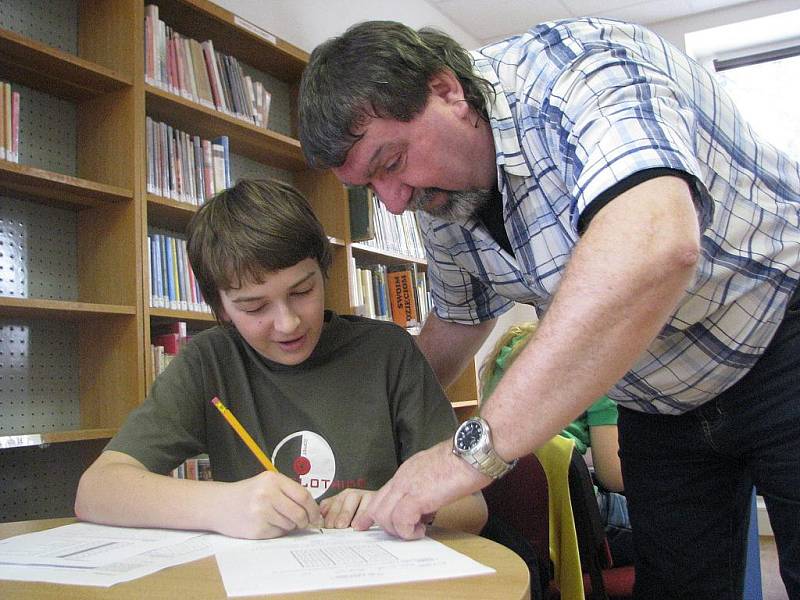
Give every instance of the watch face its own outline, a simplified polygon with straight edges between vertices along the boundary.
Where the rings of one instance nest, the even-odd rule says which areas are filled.
[[[477,445],[481,438],[483,433],[483,427],[478,421],[466,421],[459,430],[456,439],[456,446],[459,451],[468,451],[472,449]]]

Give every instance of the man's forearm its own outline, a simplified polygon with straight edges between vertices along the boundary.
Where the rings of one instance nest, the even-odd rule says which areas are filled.
[[[507,459],[527,453],[546,442],[618,381],[632,366],[662,328],[692,280],[699,254],[699,234],[696,215],[687,186],[682,180],[670,177],[650,180],[621,195],[600,211],[577,246],[551,306],[532,340],[514,363],[482,410],[482,414],[491,423],[498,454]]]
[[[476,325],[465,325],[444,321],[431,312],[427,319],[420,334],[416,339],[418,346],[430,364],[442,386],[446,387],[455,381],[463,371],[494,327],[495,320],[486,321]]]

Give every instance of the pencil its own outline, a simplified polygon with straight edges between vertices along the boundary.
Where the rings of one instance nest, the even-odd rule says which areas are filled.
[[[247,432],[238,420],[223,404],[218,397],[214,397],[211,402],[220,412],[226,420],[263,466],[267,470],[277,473],[277,470],[261,449]]]

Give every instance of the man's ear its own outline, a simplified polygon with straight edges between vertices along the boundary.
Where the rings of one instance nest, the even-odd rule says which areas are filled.
[[[450,69],[444,69],[431,76],[428,82],[428,86],[431,94],[444,100],[449,104],[453,104],[457,102],[461,102],[466,104],[465,99],[464,92],[459,79]]]

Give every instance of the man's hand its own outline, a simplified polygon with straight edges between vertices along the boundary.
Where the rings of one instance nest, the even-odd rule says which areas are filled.
[[[402,464],[392,479],[383,486],[370,501],[366,514],[357,515],[352,524],[355,529],[364,530],[376,522],[391,534],[406,539],[416,539],[424,536],[426,523],[430,521],[433,514],[443,506],[480,489],[491,483],[492,479],[481,474],[452,452],[452,443],[448,440],[416,454]]]

